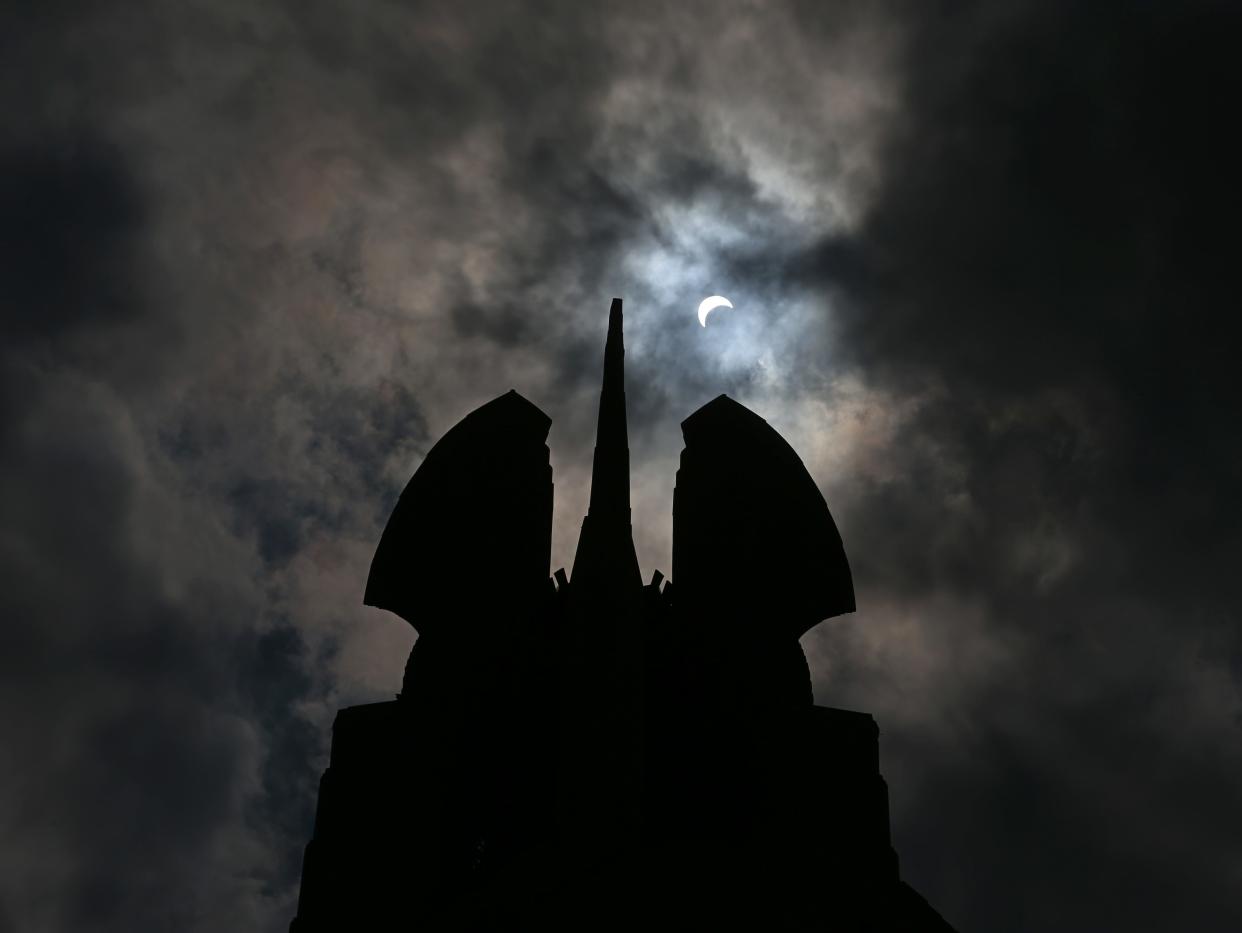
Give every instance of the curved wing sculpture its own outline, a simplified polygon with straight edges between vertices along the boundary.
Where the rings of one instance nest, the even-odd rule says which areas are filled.
[[[403,491],[383,533],[372,562],[364,598],[365,604],[395,612],[424,635],[439,628],[450,614],[469,625],[512,619],[536,604],[549,585],[553,490],[546,437],[552,422],[544,412],[513,390],[474,410],[449,430],[427,455]]]
[[[723,394],[694,413],[681,424],[685,441],[674,493],[673,540],[673,575],[678,613],[691,622],[698,618],[716,625],[731,623],[784,638],[797,638],[821,620],[855,610],[852,576],[840,536],[821,492],[792,447],[761,417]]]

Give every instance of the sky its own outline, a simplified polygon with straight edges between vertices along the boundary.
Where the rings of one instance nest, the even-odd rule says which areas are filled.
[[[854,572],[859,609],[805,635],[817,702],[875,714],[902,874],[962,932],[1242,929],[1242,691],[1236,261],[1240,151],[1230,132],[1242,83],[1238,5],[1227,2],[900,2],[465,3],[49,0],[0,13],[0,931],[280,931],[288,926],[335,710],[393,696],[415,632],[360,600],[371,555],[396,496],[431,444],[469,410],[513,387],[548,413],[556,495],[553,568],[569,564],[584,509],[608,301],[624,297],[635,538],[643,574],[670,570],[671,500],[683,418],[723,391],[765,416],[800,453],[836,516]],[[734,302],[699,327],[697,301],[718,292]]]

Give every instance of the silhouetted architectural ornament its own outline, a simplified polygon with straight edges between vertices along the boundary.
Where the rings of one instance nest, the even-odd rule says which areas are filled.
[[[470,600],[470,612],[482,621],[489,611],[511,617],[515,603],[529,606],[547,589],[551,544],[553,486],[546,439],[551,423],[547,415],[513,390],[469,413],[430,450],[401,495],[375,552],[363,603],[396,613],[425,635],[443,624],[462,625],[462,599]],[[449,619],[443,616],[434,594],[444,593],[454,608]],[[489,586],[477,586],[481,574],[486,576]]]
[[[841,539],[821,492],[793,449],[765,420],[723,394],[694,413],[681,424],[685,443],[675,489],[673,512],[673,579],[677,581],[679,604],[716,621],[726,617],[747,628],[748,639],[763,640],[775,634],[796,639],[825,618],[855,611],[851,573]]]
[[[590,500],[572,570],[548,577],[552,506],[546,415],[512,391],[469,414],[428,453],[395,507],[373,561],[364,601],[402,616],[420,631],[397,700],[343,709],[337,716],[292,933],[367,930],[752,930],[948,931],[948,924],[900,879],[889,836],[887,789],[878,769],[878,729],[869,714],[814,706],[799,636],[821,620],[855,609],[852,581],[842,542],[821,493],[794,451],[763,419],[723,395],[687,418],[674,502],[674,585],[657,571],[645,586],[639,574],[631,529],[621,301],[610,310]]]
[[[794,450],[764,419],[723,394],[699,409],[681,424],[685,443],[673,499],[673,577],[677,585],[677,614],[682,624],[696,633],[697,651],[708,657],[713,678],[701,687],[714,693],[713,702],[753,707],[812,703],[810,675],[798,638],[823,619],[855,610],[851,573],[840,537],[822,494]]]

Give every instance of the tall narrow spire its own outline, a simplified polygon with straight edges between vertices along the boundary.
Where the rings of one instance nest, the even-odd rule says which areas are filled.
[[[580,574],[596,579],[610,578],[627,583],[640,580],[631,529],[629,486],[629,457],[625,394],[622,300],[614,297],[611,304],[604,357],[604,371],[599,410],[588,514],[584,520],[574,564],[573,575],[576,581]]]
[[[621,518],[626,522],[630,522],[628,435],[624,383],[624,361],[622,300],[614,297],[611,304],[604,357],[604,369],[598,419],[596,444],[594,452],[589,514]]]

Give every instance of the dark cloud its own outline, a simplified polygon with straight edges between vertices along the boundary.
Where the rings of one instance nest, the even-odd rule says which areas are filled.
[[[137,312],[142,304],[131,266],[134,234],[142,222],[143,203],[121,155],[98,140],[85,137],[48,142],[0,154],[0,290],[4,297],[4,334],[10,339],[34,335],[51,335],[76,324],[97,324]]]
[[[902,801],[898,837],[909,868],[947,891],[943,909],[966,929],[1235,928],[1242,916],[1236,885],[1242,805],[1233,777],[1239,770],[1239,652],[1232,565],[1242,554],[1238,518],[1228,495],[1242,450],[1227,425],[1240,400],[1230,361],[1239,331],[1230,306],[1230,230],[1238,205],[1233,177],[1240,154],[1224,115],[1242,80],[1225,37],[1239,24],[1228,6],[1009,4],[910,14],[902,112],[884,148],[882,188],[858,231],[828,237],[796,264],[807,280],[838,292],[843,340],[873,382],[925,396],[895,450],[903,479],[857,490],[854,553],[864,584],[916,613],[920,604],[936,619],[948,666],[970,666],[969,651],[990,645],[995,674],[958,670],[965,693],[939,712],[964,721],[916,722],[955,737],[953,750],[934,749],[892,717],[888,750],[925,777],[893,791]],[[866,654],[866,639],[821,632],[841,674],[832,690],[872,705],[904,686],[881,668],[895,653]],[[953,616],[982,612],[987,626],[978,631]],[[935,592],[948,602],[938,610],[926,601]]]
[[[239,901],[237,885],[225,880],[214,893],[231,892],[232,904],[214,906],[198,880],[204,870],[255,870],[253,853],[218,851],[238,825],[252,770],[261,764],[247,707],[238,698],[229,664],[254,652],[258,621],[227,618],[247,610],[245,574],[233,578],[219,566],[196,569],[193,598],[177,599],[170,593],[178,584],[173,554],[152,562],[151,543],[134,540],[135,514],[160,493],[144,488],[135,440],[113,400],[83,381],[40,379],[28,372],[25,413],[4,448],[3,606],[4,724],[13,752],[5,783],[5,816],[10,838],[4,896],[19,927],[98,929],[181,926],[185,917],[253,923],[258,904]],[[166,522],[192,521],[193,507],[164,502]],[[201,525],[194,529],[206,550],[213,544]]]
[[[7,132],[0,150],[0,413],[3,723],[17,767],[6,770],[0,929],[283,929],[288,920],[334,709],[396,691],[413,632],[359,603],[368,560],[395,497],[430,442],[475,405],[514,387],[553,415],[557,564],[567,563],[584,507],[607,299],[624,295],[639,558],[666,570],[678,421],[727,390],[783,430],[824,485],[858,576],[860,611],[806,638],[820,699],[877,713],[904,874],[962,930],[1232,929],[1238,927],[1240,670],[1234,565],[1242,554],[1227,491],[1238,461],[1229,247],[1237,200],[1228,109],[1239,88],[1229,5],[890,4],[469,7],[453,4],[189,3],[176,5],[42,4],[0,28]],[[692,307],[713,291],[737,305],[700,328]]]

